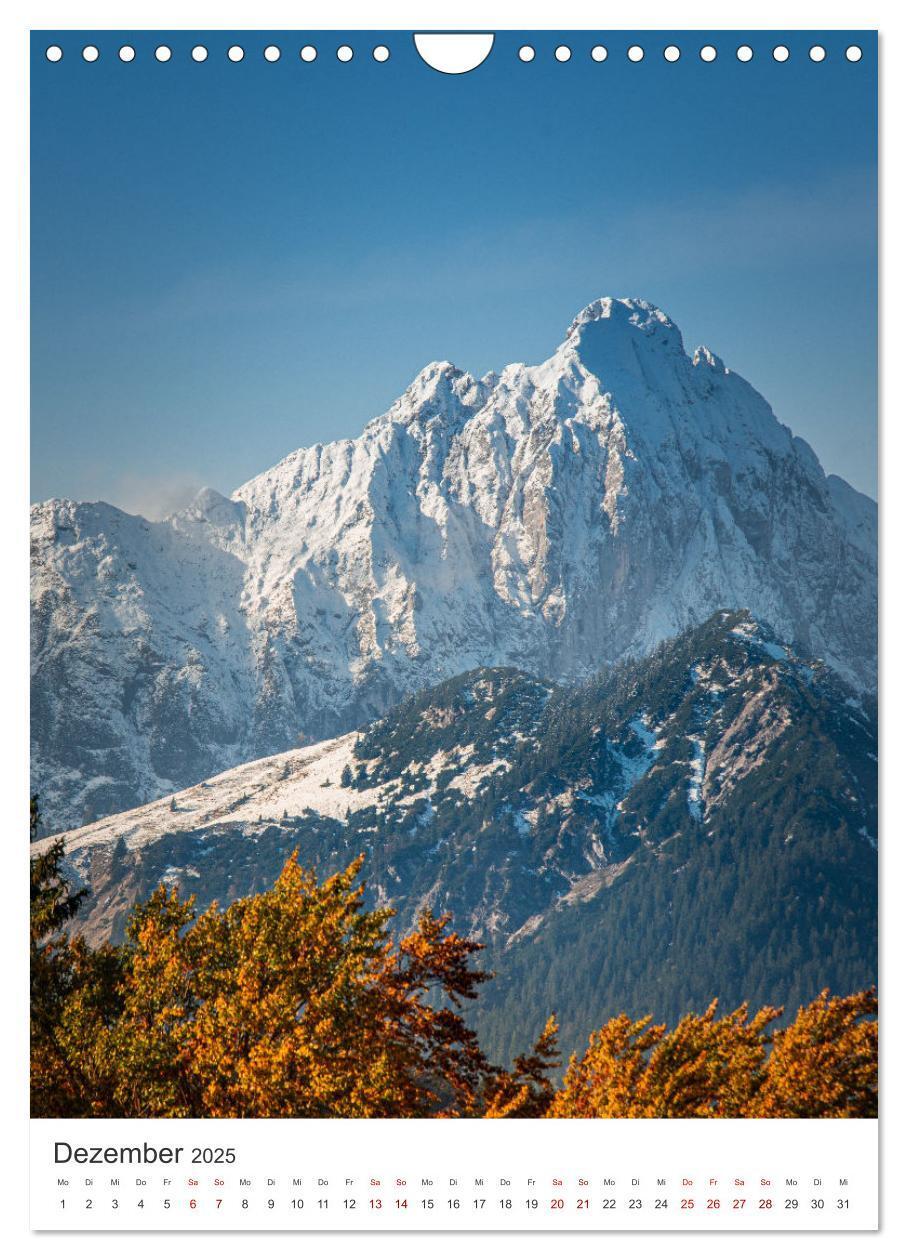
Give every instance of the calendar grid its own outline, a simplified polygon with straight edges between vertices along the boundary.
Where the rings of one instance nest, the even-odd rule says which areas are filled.
[[[877,1121],[422,1121],[415,1126],[399,1121],[184,1121],[32,1121],[32,1226],[39,1230],[169,1229],[174,1230],[661,1230],[875,1230]]]

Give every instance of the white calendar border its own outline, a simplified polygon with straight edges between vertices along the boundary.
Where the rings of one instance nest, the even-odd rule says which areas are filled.
[[[908,748],[896,715],[908,697],[898,632],[908,619],[908,602],[898,589],[894,565],[908,539],[905,500],[898,473],[908,468],[908,445],[896,377],[908,335],[906,304],[899,295],[908,289],[905,242],[893,225],[908,219],[905,172],[896,155],[897,119],[908,116],[908,79],[904,65],[908,23],[896,3],[791,2],[716,3],[651,1],[644,7],[625,2],[623,15],[606,4],[581,0],[502,2],[418,3],[337,0],[313,13],[293,3],[192,0],[188,3],[49,0],[44,3],[13,0],[3,16],[2,123],[7,174],[20,179],[20,199],[3,204],[3,352],[6,413],[4,458],[0,463],[0,536],[3,540],[2,587],[13,610],[26,605],[25,529],[27,446],[21,419],[27,412],[27,350],[23,301],[25,283],[22,236],[27,219],[27,190],[20,174],[26,167],[26,28],[64,28],[329,29],[789,29],[882,28],[881,85],[886,124],[881,135],[885,175],[881,241],[887,279],[881,291],[883,366],[881,385],[883,542],[885,598],[882,621],[885,698],[882,708],[883,768],[904,763]],[[118,1255],[126,1245],[133,1255],[158,1255],[160,1235],[29,1235],[23,1219],[27,1197],[27,987],[25,969],[23,871],[13,865],[2,922],[6,960],[19,957],[21,967],[6,967],[14,997],[0,1053],[9,1117],[3,1129],[0,1193],[5,1203],[6,1237],[36,1255]],[[735,1251],[802,1255],[809,1236],[828,1254],[872,1245],[887,1253],[905,1239],[905,1187],[896,1181],[895,1134],[906,1119],[904,1073],[886,1071],[888,1062],[898,1065],[908,1029],[904,1005],[888,1005],[883,983],[883,1231],[874,1235],[736,1236]],[[8,661],[6,721],[0,733],[1,799],[7,804],[7,843],[15,850],[17,834],[9,822],[25,797],[26,625],[8,614],[0,627],[0,660]],[[904,916],[897,897],[906,884],[908,858],[900,841],[896,774],[882,780],[882,977],[889,975],[888,960],[905,957]],[[402,1235],[368,1236],[371,1254],[397,1257],[430,1247],[439,1256],[460,1254],[465,1244],[476,1255],[499,1255],[502,1242],[484,1235]],[[621,1242],[644,1256],[670,1245],[683,1258],[711,1245],[728,1250],[725,1234],[712,1244],[701,1234],[661,1239],[644,1233]],[[318,1235],[318,1244],[295,1235],[268,1235],[273,1254],[340,1254],[350,1235]],[[618,1245],[601,1236],[571,1234],[571,1254],[602,1256],[604,1247]],[[523,1256],[550,1255],[553,1241],[543,1235],[521,1234],[518,1245]],[[217,1246],[224,1255],[248,1255],[248,1241],[241,1235],[218,1235]],[[167,1250],[178,1256],[199,1248],[194,1239],[178,1234],[166,1237]]]

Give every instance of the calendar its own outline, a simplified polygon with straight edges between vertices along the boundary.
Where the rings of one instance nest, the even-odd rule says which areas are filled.
[[[517,1138],[488,1122],[425,1122],[414,1139],[404,1122],[167,1122],[152,1126],[129,1122],[35,1123],[32,1137],[33,1229],[314,1230],[632,1230],[875,1230],[877,1122],[771,1121],[762,1124],[616,1121],[606,1125],[563,1120],[552,1127],[526,1121]]]
[[[869,30],[38,30],[31,31],[31,791],[30,836],[31,1224],[34,1231],[865,1231],[877,1229],[879,824],[877,438],[877,33]]]

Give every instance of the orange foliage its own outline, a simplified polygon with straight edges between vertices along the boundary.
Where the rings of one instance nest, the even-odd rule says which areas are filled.
[[[871,1117],[877,1114],[878,1086],[878,1020],[866,1018],[877,1012],[877,998],[873,990],[842,997],[831,997],[825,989],[814,1001],[800,1010],[790,1026],[776,1032],[764,1079],[748,1113],[755,1116],[824,1117]]]
[[[56,1016],[53,1036],[34,1045],[33,1114],[86,1114],[116,1116],[406,1116],[483,1114],[488,1100],[512,1114],[540,1113],[552,1092],[531,1059],[521,1060],[512,1074],[491,1066],[460,1011],[487,976],[470,965],[480,946],[447,930],[447,920],[424,912],[416,929],[394,946],[387,927],[392,911],[363,911],[362,888],[355,883],[362,859],[320,884],[292,856],[272,889],[196,915],[193,903],[162,887],[132,913],[115,1002],[95,1008],[92,987],[74,983]]]
[[[830,998],[827,991],[798,1013],[791,1026],[769,1033],[768,1026],[782,1014],[781,1008],[764,1007],[749,1021],[746,1004],[728,1016],[717,1018],[715,1000],[703,1015],[686,1015],[671,1032],[647,1019],[632,1021],[624,1014],[613,1019],[592,1036],[583,1057],[572,1056],[561,1088],[555,1095],[548,1114],[554,1117],[765,1117],[875,1116],[877,1104],[877,1023],[865,1018],[877,1010],[873,990],[843,998]]]
[[[32,1114],[38,1116],[372,1117],[376,1116],[597,1117],[868,1116],[877,1113],[877,1005],[873,990],[838,999],[824,992],[783,1029],[768,1031],[782,1011],[766,1006],[749,1019],[747,1005],[719,1018],[716,1001],[701,1015],[686,1015],[674,1029],[618,1015],[593,1034],[585,1054],[572,1056],[560,1089],[551,1080],[559,1061],[556,1021],[551,1016],[535,1046],[506,1069],[490,1064],[461,1013],[488,975],[471,965],[480,945],[449,930],[448,920],[424,912],[415,930],[395,944],[388,927],[393,911],[364,911],[362,886],[356,883],[363,859],[321,883],[291,856],[272,889],[197,915],[193,903],[162,887],[133,912],[125,945],[94,950],[63,927],[79,908],[59,874],[60,846],[32,863]]]

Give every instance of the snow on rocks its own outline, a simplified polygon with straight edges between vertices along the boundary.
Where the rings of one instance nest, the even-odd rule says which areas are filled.
[[[876,612],[875,505],[838,478],[826,477],[811,449],[778,421],[763,397],[708,351],[687,357],[679,329],[660,309],[638,299],[600,299],[583,309],[552,356],[539,366],[514,364],[479,381],[445,361],[430,364],[387,412],[370,422],[358,438],[301,449],[226,497],[208,489],[187,509],[162,522],[147,522],[108,505],[51,501],[33,508],[33,768],[48,824],[68,827],[178,790],[239,763],[272,755],[299,742],[323,743],[379,716],[406,693],[477,666],[513,665],[560,682],[578,681],[623,656],[640,654],[721,607],[744,607],[863,687],[875,685],[874,632]]]

